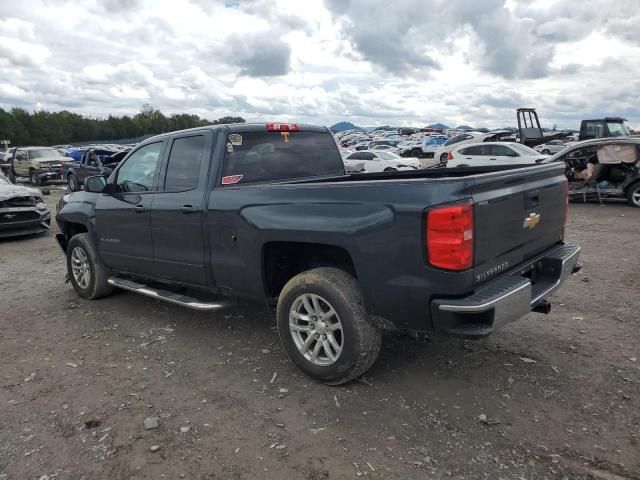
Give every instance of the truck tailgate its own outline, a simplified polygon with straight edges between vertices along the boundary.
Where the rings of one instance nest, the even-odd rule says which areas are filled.
[[[476,176],[473,194],[475,223],[475,246],[474,283],[480,284],[531,259],[541,252],[562,241],[563,237],[566,211],[566,182],[563,165],[547,165]]]

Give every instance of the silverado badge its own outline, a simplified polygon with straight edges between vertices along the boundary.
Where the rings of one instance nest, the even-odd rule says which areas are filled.
[[[540,214],[532,212],[524,219],[523,228],[525,230],[531,230],[536,227],[539,222],[541,217]]]

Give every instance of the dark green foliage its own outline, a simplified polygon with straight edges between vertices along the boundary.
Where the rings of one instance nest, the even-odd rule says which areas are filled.
[[[66,111],[53,112],[43,111],[36,111],[32,113],[18,107],[7,111],[0,108],[0,140],[9,139],[12,145],[57,145],[88,141],[106,141],[133,138],[150,134],[156,134],[213,124],[236,123],[245,123],[244,118],[227,116],[213,121],[203,119],[196,115],[184,114],[173,114],[169,117],[146,103],[139,113],[133,116],[113,116],[97,119]]]

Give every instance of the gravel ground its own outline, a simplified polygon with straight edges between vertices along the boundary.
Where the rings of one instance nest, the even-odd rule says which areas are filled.
[[[381,357],[364,378],[342,387],[327,387],[306,379],[288,360],[280,346],[272,313],[261,306],[245,305],[216,314],[190,311],[122,291],[99,301],[82,301],[64,280],[65,264],[51,232],[47,235],[0,241],[0,284],[3,294],[0,315],[0,479],[189,478],[343,479],[357,477],[423,479],[640,479],[640,389],[638,237],[640,233],[640,211],[621,204],[572,204],[567,239],[581,243],[583,269],[556,294],[550,316],[532,314],[477,343],[445,338],[422,339],[385,335]],[[53,190],[48,202],[52,207],[63,192]]]

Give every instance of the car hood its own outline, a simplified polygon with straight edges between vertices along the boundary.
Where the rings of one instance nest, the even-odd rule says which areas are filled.
[[[31,196],[42,197],[42,194],[40,190],[35,189],[18,185],[0,185],[0,201],[4,201],[16,197]]]

